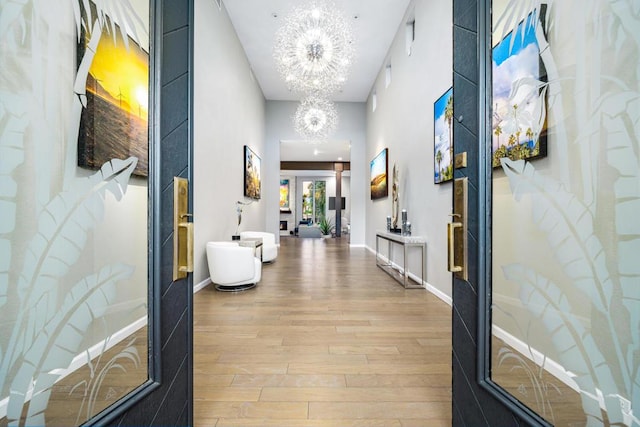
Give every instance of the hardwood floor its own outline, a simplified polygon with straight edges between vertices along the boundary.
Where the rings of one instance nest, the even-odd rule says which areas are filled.
[[[195,294],[194,331],[194,417],[196,426],[278,426],[451,426],[451,308],[424,289],[405,289],[375,265],[375,256],[363,248],[350,248],[344,239],[306,239],[283,237],[276,263],[264,265],[260,284],[254,289],[238,293],[217,292],[211,285]]]

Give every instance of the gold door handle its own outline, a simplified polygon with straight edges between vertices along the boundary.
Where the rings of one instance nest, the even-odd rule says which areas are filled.
[[[174,205],[173,266],[173,280],[177,280],[186,278],[188,273],[193,272],[194,264],[193,246],[194,244],[193,222],[189,222],[188,218],[193,216],[188,212],[189,200],[189,184],[187,179],[174,177]]]
[[[456,278],[468,281],[467,254],[466,248],[467,244],[467,232],[468,202],[467,198],[468,178],[464,177],[455,179],[453,185],[454,198],[453,199],[453,213],[449,215],[452,217],[452,222],[447,224],[448,248],[448,270],[451,271]]]
[[[193,252],[193,236],[194,224],[187,222],[179,223],[179,232],[181,232],[185,235],[184,248],[184,258],[180,260],[186,263],[178,265],[178,269],[180,272],[187,273],[193,272],[193,268],[194,264],[193,259],[194,259]]]
[[[459,222],[454,222],[452,223],[447,223],[448,249],[448,270],[451,272],[459,272],[463,271],[463,267],[455,265],[455,228],[462,228],[463,224]],[[451,216],[455,216],[455,214]]]

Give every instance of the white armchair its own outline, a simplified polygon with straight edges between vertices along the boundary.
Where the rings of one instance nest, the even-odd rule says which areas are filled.
[[[253,287],[261,280],[261,271],[262,265],[259,259],[254,256],[254,249],[247,247],[241,247],[235,242],[208,242],[206,246],[207,258],[210,276],[212,282],[218,290],[225,291],[236,291],[248,289]]]
[[[272,233],[256,231],[244,231],[240,233],[240,240],[262,238],[262,262],[271,262],[275,260],[278,252],[278,248],[275,239],[275,235]]]
[[[341,233],[348,234],[350,233],[350,225],[349,220],[345,217],[341,217]]]

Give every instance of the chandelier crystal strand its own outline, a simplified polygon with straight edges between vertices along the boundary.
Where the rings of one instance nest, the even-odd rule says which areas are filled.
[[[334,103],[315,94],[303,99],[297,109],[293,118],[294,127],[297,133],[307,138],[314,140],[319,140],[328,136],[335,130],[338,122],[338,115]]]
[[[337,10],[332,2],[315,0],[296,7],[285,18],[285,24],[277,31],[274,52],[274,57],[278,71],[291,90],[304,93],[317,92],[328,94],[339,90],[347,78],[353,59],[353,34],[350,26],[341,13]]]

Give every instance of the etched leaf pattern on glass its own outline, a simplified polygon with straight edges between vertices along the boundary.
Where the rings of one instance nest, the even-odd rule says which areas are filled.
[[[575,67],[559,66],[549,45],[541,45],[541,57],[549,76],[548,91],[548,113],[555,127],[550,144],[556,144],[554,172],[536,170],[533,163],[502,159],[502,167],[507,177],[514,198],[519,204],[524,198],[531,202],[531,220],[544,236],[565,277],[545,277],[545,270],[533,264],[517,263],[502,266],[502,273],[509,282],[518,286],[520,299],[533,318],[541,318],[564,368],[575,375],[588,425],[640,425],[640,311],[640,223],[637,219],[640,209],[640,67],[625,62],[640,55],[640,16],[637,3],[631,0],[605,1],[588,0],[583,2],[547,1],[546,24],[550,40],[558,39],[559,30],[572,31],[577,50]],[[541,6],[541,0],[509,1],[506,12],[500,19],[507,32],[532,10]],[[591,304],[591,316],[587,323],[575,313],[580,304],[566,291],[568,287],[584,295]],[[570,94],[575,109],[568,111],[565,99]],[[573,16],[576,20],[569,25],[566,16]],[[627,400],[632,407],[623,409]],[[511,351],[505,347],[502,357]],[[588,46],[580,40],[593,41]]]
[[[117,283],[131,275],[134,267],[119,263],[102,267],[97,273],[87,276],[60,295],[59,284],[69,281],[68,276],[85,248],[88,232],[103,219],[104,199],[108,193],[118,201],[124,194],[138,159],[113,160],[104,164],[100,170],[85,179],[76,177],[75,154],[81,111],[86,102],[85,85],[94,49],[89,49],[79,65],[74,82],[72,70],[65,68],[65,60],[49,54],[62,44],[74,41],[60,36],[58,25],[65,26],[65,13],[72,15],[77,39],[83,28],[91,34],[91,47],[96,48],[103,27],[110,22],[112,35],[121,30],[126,44],[130,34],[137,38],[136,29],[141,22],[128,0],[107,1],[96,0],[93,10],[88,0],[67,0],[63,3],[1,0],[0,5],[0,52],[3,64],[0,72],[0,204],[0,307],[4,305],[3,316],[16,315],[9,320],[4,318],[6,336],[0,349],[0,397],[8,396],[6,415],[9,425],[43,425],[51,388],[60,374],[79,353],[83,334],[95,320],[101,318],[115,295]],[[56,110],[63,107],[71,111],[71,121],[60,128]],[[128,348],[116,358],[126,357],[139,364],[135,349]],[[17,227],[21,221],[34,231],[28,236]],[[33,193],[32,199],[19,198],[20,193]],[[63,91],[73,86],[75,94]],[[116,28],[114,20],[124,24]],[[69,86],[52,82],[70,82]]]

